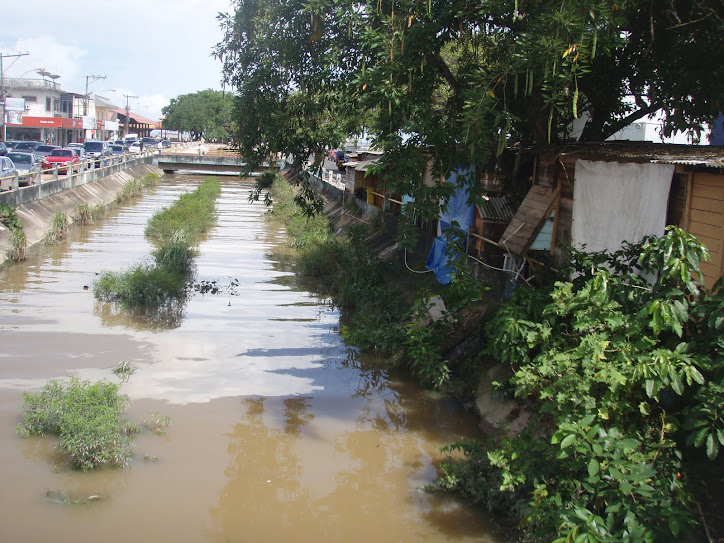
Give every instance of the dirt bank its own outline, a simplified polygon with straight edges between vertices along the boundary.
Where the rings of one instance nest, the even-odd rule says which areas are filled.
[[[22,220],[29,247],[40,243],[49,229],[55,212],[61,211],[71,216],[77,206],[84,203],[90,206],[107,205],[114,201],[116,196],[127,182],[141,178],[151,172],[162,176],[162,171],[152,165],[141,164],[132,168],[108,176],[87,184],[81,185],[30,203],[19,206],[17,210],[18,217]],[[2,266],[8,265],[7,252],[11,248],[10,240],[10,231],[0,224],[0,261]]]

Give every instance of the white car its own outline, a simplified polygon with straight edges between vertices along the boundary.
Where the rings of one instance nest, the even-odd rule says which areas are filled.
[[[128,151],[130,153],[140,153],[142,149],[140,142],[134,142],[129,146]]]

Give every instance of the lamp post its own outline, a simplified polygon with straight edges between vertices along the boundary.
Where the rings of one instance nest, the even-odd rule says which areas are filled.
[[[107,76],[87,75],[86,78],[85,94],[84,105],[84,116],[88,115],[87,114],[89,99],[89,94],[88,90],[89,84],[102,79],[105,80]]]
[[[130,113],[129,100],[131,98],[138,98],[138,96],[128,95],[123,95],[126,99],[125,112],[126,112],[124,137],[128,135],[129,127],[129,117]]]

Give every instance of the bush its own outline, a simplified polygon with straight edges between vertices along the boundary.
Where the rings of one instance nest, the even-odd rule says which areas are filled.
[[[207,178],[194,192],[184,194],[171,206],[160,210],[154,214],[148,222],[145,232],[146,237],[160,245],[181,239],[185,239],[189,245],[194,245],[200,242],[204,233],[215,224],[216,218],[214,210],[214,204],[221,191],[219,181],[213,178]]]
[[[528,509],[524,522],[534,538],[549,541],[630,542],[687,540],[700,517],[694,502],[711,503],[702,481],[711,480],[714,490],[724,476],[718,450],[724,443],[724,287],[721,279],[710,292],[699,283],[699,263],[707,257],[705,248],[692,236],[672,226],[663,237],[628,246],[613,255],[572,252],[572,266],[578,273],[572,281],[566,276],[542,293],[519,288],[513,302],[503,307],[487,325],[488,353],[514,368],[510,384],[517,397],[539,414],[520,437],[504,437],[497,447],[488,449],[487,457],[500,474],[500,489],[516,493]],[[471,481],[458,488],[464,489],[476,484]],[[643,277],[654,277],[651,285]]]
[[[39,394],[23,393],[24,422],[17,428],[21,435],[41,435],[51,434],[59,436],[57,447],[68,456],[72,467],[85,471],[107,465],[124,467],[127,463],[132,451],[130,438],[122,429],[126,424],[122,415],[130,403],[127,396],[120,394],[117,385],[103,381],[93,383],[73,378],[63,380],[50,380]]]
[[[45,240],[46,243],[52,244],[60,240],[64,239],[67,233],[68,223],[68,217],[66,213],[61,211],[56,211],[53,216],[51,223],[50,230],[46,233]]]
[[[25,259],[27,256],[28,243],[25,233],[23,229],[13,229],[11,232],[11,247],[7,255],[14,261],[18,262]]]
[[[168,269],[145,263],[140,263],[125,271],[117,273],[109,272],[103,272],[95,282],[93,288],[94,296],[100,300],[121,302],[125,307],[135,307],[144,306],[155,307],[169,303],[183,301],[187,294],[186,279]]]
[[[152,263],[140,263],[123,272],[104,272],[95,282],[93,288],[95,297],[104,301],[117,301],[127,307],[143,307],[158,308],[162,306],[172,306],[185,300],[190,290],[189,282],[193,279],[195,254],[191,246],[199,242],[202,236],[215,222],[214,203],[220,192],[220,183],[216,179],[208,178],[193,192],[182,195],[173,205],[158,212],[149,220],[145,234],[159,245],[152,255],[154,259]]]

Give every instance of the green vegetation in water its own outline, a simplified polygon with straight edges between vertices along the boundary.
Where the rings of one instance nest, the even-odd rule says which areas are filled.
[[[116,376],[124,382],[125,382],[135,373],[136,369],[132,366],[128,360],[120,361],[113,372]]]
[[[39,393],[23,393],[23,406],[24,420],[16,430],[22,437],[52,435],[59,437],[56,447],[66,456],[72,468],[86,471],[106,466],[125,467],[131,458],[133,445],[129,435],[139,432],[140,428],[124,417],[125,410],[130,404],[128,397],[120,393],[119,385],[103,380],[95,383],[77,378],[59,379],[50,380]],[[170,423],[170,419],[151,412],[142,418],[142,427],[161,435]],[[121,362],[114,372],[129,376],[132,372],[127,362]],[[62,498],[62,502],[85,503],[94,499],[86,498],[79,501],[67,499],[66,495],[55,495],[50,498]]]
[[[102,217],[105,212],[105,205],[99,204],[92,206],[87,203],[83,203],[77,205],[74,211],[73,219],[74,223],[82,225],[88,225]]]
[[[25,259],[27,256],[28,247],[27,238],[23,229],[15,229],[11,231],[11,247],[8,251],[8,256],[14,261],[18,262]]]
[[[152,253],[153,261],[136,264],[124,272],[103,272],[93,286],[94,295],[102,301],[117,301],[127,307],[156,307],[183,302],[188,295],[189,285],[193,277],[195,253],[192,247],[199,243],[206,232],[216,221],[214,203],[220,192],[220,185],[217,179],[208,178],[193,192],[182,195],[173,205],[158,212],[149,220],[145,235],[158,246]]]
[[[26,258],[28,249],[27,240],[24,230],[24,226],[21,219],[17,215],[17,206],[11,206],[0,203],[0,223],[10,230],[11,234],[11,246],[6,255],[12,260],[18,262]]]
[[[116,203],[122,203],[137,197],[141,194],[144,188],[156,184],[160,180],[160,176],[154,173],[148,173],[140,179],[133,179],[125,184],[116,196]]]
[[[146,237],[155,244],[162,245],[183,239],[190,245],[195,245],[200,242],[203,236],[216,222],[216,216],[214,205],[221,191],[219,181],[213,178],[208,178],[193,192],[182,195],[174,204],[155,213],[148,222],[145,232]]]
[[[484,330],[487,353],[513,369],[511,381],[500,384],[501,390],[525,403],[533,415],[526,429],[517,436],[503,435],[496,444],[463,443],[452,446],[467,455],[465,461],[443,463],[438,488],[459,492],[490,508],[500,503],[518,517],[522,540],[619,542],[700,541],[711,521],[722,531],[720,508],[724,477],[720,449],[724,444],[724,284],[721,278],[710,292],[700,282],[699,263],[707,258],[706,248],[695,238],[676,227],[668,227],[665,236],[626,246],[618,252],[589,254],[572,251],[572,267],[546,289],[517,288],[514,300],[500,309]],[[655,277],[650,285],[643,276]]]
[[[451,371],[441,354],[443,340],[449,337],[454,321],[446,318],[431,323],[428,314],[430,293],[427,282],[401,290],[388,280],[398,272],[393,265],[380,260],[376,251],[368,246],[366,239],[374,231],[363,223],[350,228],[346,238],[340,239],[332,235],[327,218],[323,214],[308,217],[295,201],[296,190],[278,174],[270,189],[273,206],[270,217],[283,223],[291,238],[291,244],[300,249],[297,258],[297,271],[301,276],[314,279],[316,288],[333,298],[335,304],[344,310],[344,318],[352,324],[342,326],[342,335],[347,343],[365,349],[373,349],[386,353],[394,363],[409,369],[423,385],[440,388],[449,381]],[[455,287],[447,291],[446,296],[457,292],[459,299],[468,302],[480,299],[481,286],[478,281],[463,288],[462,273],[456,274]],[[462,305],[450,299],[456,307]]]
[[[65,212],[58,210],[53,215],[49,231],[46,234],[44,239],[46,244],[53,244],[65,238],[67,234],[68,226],[68,217]]]
[[[67,455],[73,468],[85,471],[103,466],[125,466],[131,456],[132,446],[128,433],[123,431],[123,413],[130,402],[127,396],[120,394],[118,385],[104,381],[93,383],[75,378],[49,381],[39,393],[23,393],[24,422],[17,428],[21,436],[50,434],[60,436],[56,447]]]

